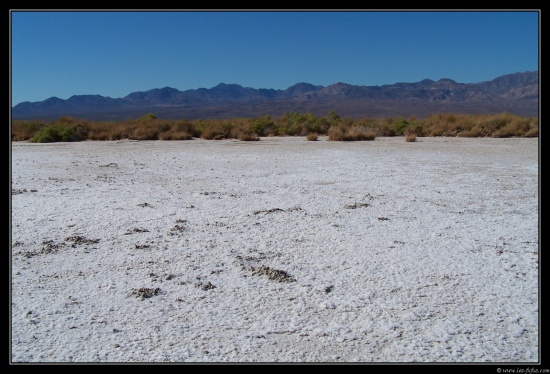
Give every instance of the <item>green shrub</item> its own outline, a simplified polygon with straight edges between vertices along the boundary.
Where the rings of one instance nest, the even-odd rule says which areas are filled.
[[[272,120],[270,115],[265,115],[264,117],[253,119],[250,125],[250,130],[254,133],[259,136],[266,136],[272,133],[276,125]]]
[[[71,142],[83,140],[85,135],[86,130],[81,126],[75,126],[63,124],[55,124],[41,128],[33,137],[29,139],[29,142],[36,143],[64,142]]]
[[[393,124],[393,128],[397,135],[403,135],[405,130],[409,125],[409,123],[405,120],[402,118],[398,118]]]
[[[299,135],[302,133],[303,129],[302,130],[302,125],[298,124],[294,124],[286,128],[286,134],[290,136],[294,136]]]
[[[152,113],[148,113],[146,114],[139,119],[147,121],[156,120],[157,118],[157,116]]]

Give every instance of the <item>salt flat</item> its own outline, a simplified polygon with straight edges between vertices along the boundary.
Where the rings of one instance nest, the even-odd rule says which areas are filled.
[[[290,138],[262,138],[261,142],[219,141],[115,141],[43,144],[11,143],[11,362],[539,362],[539,139],[420,138],[412,144],[400,137],[361,142],[310,141]]]

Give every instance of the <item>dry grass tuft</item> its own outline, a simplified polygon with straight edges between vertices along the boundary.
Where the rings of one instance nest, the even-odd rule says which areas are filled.
[[[408,136],[407,134],[405,138],[406,142],[416,142],[416,138],[417,138],[416,134],[409,134]]]
[[[341,125],[335,127],[331,127],[328,131],[328,139],[332,141],[359,141],[374,140],[376,136],[374,131],[360,127],[354,126],[348,127]]]
[[[242,141],[259,141],[260,139],[259,137],[254,135],[254,134],[242,132],[238,134],[238,139]]]

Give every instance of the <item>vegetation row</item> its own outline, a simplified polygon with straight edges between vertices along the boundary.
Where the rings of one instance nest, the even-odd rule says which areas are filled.
[[[373,140],[377,137],[405,136],[406,141],[415,141],[417,137],[539,137],[539,118],[517,116],[507,113],[470,115],[449,113],[435,114],[422,118],[410,117],[406,119],[402,117],[394,118],[390,117],[374,119],[368,118],[358,119],[342,118],[331,110],[326,117],[319,117],[309,113],[289,112],[275,119],[269,115],[253,118],[237,118],[218,120],[163,120],[150,113],[139,118],[116,122],[109,121],[105,122],[90,121],[66,116],[52,121],[28,120],[13,120],[11,127],[11,141],[26,141],[38,143],[83,141],[88,140],[188,140],[199,138],[212,140],[229,139],[237,139],[245,141],[255,141],[267,136],[303,136],[314,142],[320,136],[327,136],[330,141],[352,141]]]

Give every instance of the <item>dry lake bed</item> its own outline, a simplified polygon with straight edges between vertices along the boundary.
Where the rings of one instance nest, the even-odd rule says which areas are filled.
[[[42,144],[11,142],[11,362],[402,362],[535,363],[540,361],[539,298],[539,138],[420,138],[408,144],[402,136],[362,142],[307,141],[303,138],[277,137],[254,142],[193,140],[189,141],[114,141]]]

